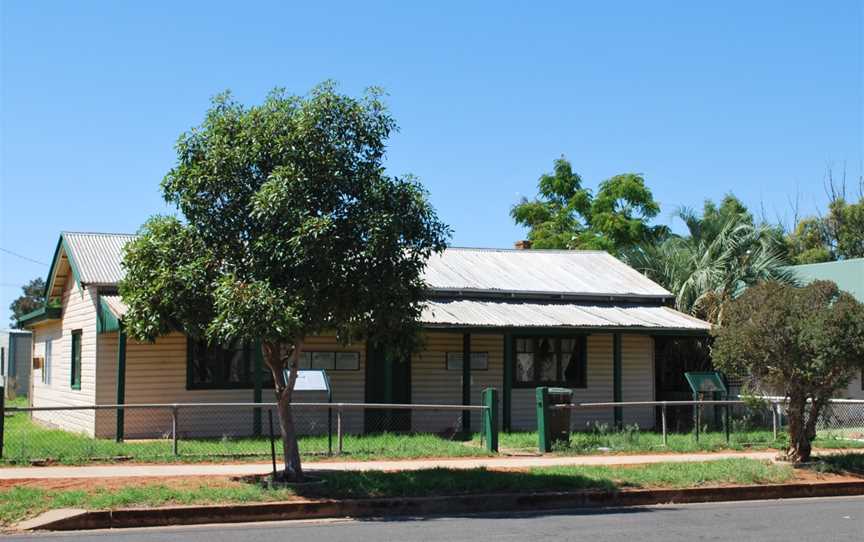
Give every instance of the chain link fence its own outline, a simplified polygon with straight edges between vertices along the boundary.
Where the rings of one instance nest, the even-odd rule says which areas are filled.
[[[2,426],[2,462],[16,464],[78,463],[112,461],[220,461],[267,460],[271,454],[271,442],[278,460],[283,450],[277,405],[264,403],[206,403],[195,404],[64,407],[7,407]],[[474,434],[481,429],[475,421],[489,411],[485,406],[438,405],[389,405],[342,403],[294,403],[291,409],[301,454],[307,457],[337,455],[345,459],[398,458],[484,455],[483,439]],[[474,415],[473,433],[463,428],[464,412]]]
[[[549,406],[552,419],[565,413],[568,420],[561,420],[570,430],[568,444],[561,443],[561,450],[569,452],[659,450],[688,451],[727,448],[754,448],[779,446],[785,444],[785,401],[781,398],[762,398],[758,399],[715,401],[662,401],[561,404]],[[827,440],[864,440],[864,401],[836,399],[831,401],[818,420],[817,436],[825,445]]]
[[[828,404],[817,422],[817,435],[827,437],[859,440],[864,441],[864,400],[837,399]]]

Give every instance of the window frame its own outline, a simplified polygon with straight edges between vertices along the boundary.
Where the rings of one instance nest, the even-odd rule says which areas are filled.
[[[588,370],[587,335],[581,334],[545,334],[540,333],[527,335],[514,335],[511,346],[512,350],[511,357],[514,367],[511,384],[514,389],[521,389],[541,387],[564,387],[572,389],[586,389],[588,385]],[[533,364],[533,379],[529,381],[518,380],[518,372],[516,368],[519,353],[518,346],[520,340],[532,340],[532,353],[536,356],[540,340],[552,340],[554,345],[555,371],[557,379],[553,380],[543,380],[539,378],[541,370],[535,356]],[[566,368],[561,347],[561,341],[570,339],[575,341],[574,351],[579,355],[579,381],[567,381],[564,375]]]
[[[81,390],[82,356],[82,329],[71,330],[70,382],[70,386],[72,390]]]
[[[244,344],[244,364],[248,364],[248,382],[226,382],[226,372],[224,366],[220,368],[213,383],[205,383],[195,382],[193,378],[193,365],[196,343],[204,343],[187,337],[186,390],[236,390],[255,389],[254,375],[255,367],[255,345],[248,342]],[[312,367],[314,354],[331,354],[333,361],[333,369],[325,369],[329,375],[336,373],[359,371],[362,367],[362,357],[359,351],[315,350],[306,350],[301,353],[300,370],[319,369],[316,367]],[[348,369],[338,369],[338,360],[339,354],[350,354],[356,357],[356,366]],[[264,364],[262,383],[262,389],[271,389],[275,387],[272,378],[272,374]]]
[[[50,371],[51,359],[53,356],[53,341],[50,337],[43,341],[44,349],[43,358],[43,363],[41,371],[41,382],[43,385],[50,386]]]
[[[489,351],[470,351],[471,363],[470,371],[489,371]],[[449,351],[445,353],[445,370],[453,372],[461,372],[463,369],[462,351]],[[482,361],[479,367],[475,366],[478,361]],[[450,358],[460,357],[459,361]],[[451,368],[451,362],[454,366]],[[457,362],[459,366],[455,366]]]

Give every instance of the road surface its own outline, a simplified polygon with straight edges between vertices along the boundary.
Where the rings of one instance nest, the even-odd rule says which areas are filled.
[[[839,497],[835,498],[655,506],[610,509],[593,509],[535,514],[486,514],[474,516],[441,518],[308,522],[282,522],[247,524],[20,535],[4,538],[10,541],[34,541],[38,540],[72,542],[94,541],[151,542],[318,542],[350,541],[355,542],[418,542],[422,541],[455,542],[474,540],[501,542],[583,540],[593,542],[617,541],[656,542],[720,540],[725,541],[864,541],[864,497]]]

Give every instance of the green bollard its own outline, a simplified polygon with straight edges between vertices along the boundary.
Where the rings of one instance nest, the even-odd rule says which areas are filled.
[[[483,428],[487,451],[491,453],[497,453],[499,448],[498,400],[498,391],[494,388],[485,388],[482,393],[482,404],[485,406],[483,420]]]
[[[548,453],[552,451],[552,445],[550,428],[549,423],[549,400],[547,387],[537,387],[536,392],[537,431],[538,433],[538,448],[541,453]]]

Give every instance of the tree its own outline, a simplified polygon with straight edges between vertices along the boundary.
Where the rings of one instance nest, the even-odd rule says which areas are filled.
[[[744,205],[732,195],[727,195],[719,207],[710,200],[706,201],[701,215],[687,208],[679,210],[679,217],[687,227],[689,235],[670,237],[658,244],[644,243],[625,252],[622,256],[629,264],[676,295],[676,309],[718,324],[723,323],[724,306],[747,287],[765,280],[775,280],[791,284],[795,279],[785,267],[788,263],[785,258],[782,240],[775,228],[765,224],[755,224],[752,216]]]
[[[20,317],[41,307],[45,304],[45,282],[40,276],[31,280],[22,287],[22,295],[16,299],[11,303],[9,308],[12,313],[11,322],[11,327],[16,328],[20,327],[17,321]]]
[[[573,171],[570,163],[563,156],[555,161],[553,173],[542,174],[538,182],[538,195],[533,201],[526,198],[511,208],[511,216],[517,224],[529,228],[528,237],[534,248],[581,249],[597,249],[615,252],[639,242],[658,240],[669,233],[665,226],[649,226],[647,221],[659,214],[659,208],[641,175],[630,173],[615,176],[601,183],[595,196],[583,186],[581,177]]]
[[[416,346],[420,305],[426,291],[421,274],[430,254],[444,249],[450,231],[438,218],[419,182],[410,177],[387,177],[382,166],[386,141],[396,126],[375,88],[358,100],[338,93],[332,83],[324,83],[302,98],[275,89],[260,106],[244,107],[226,93],[215,98],[202,124],[178,138],[176,164],[162,180],[163,197],[178,208],[185,220],[162,216],[149,219],[124,253],[126,276],[119,289],[129,309],[123,322],[131,337],[150,341],[175,329],[215,344],[238,340],[261,343],[264,360],[273,375],[283,438],[286,480],[299,480],[303,476],[291,408],[292,394],[306,337],[332,329],[342,341],[366,339],[392,351],[406,352]]]
[[[864,257],[864,177],[859,178],[857,192],[858,202],[854,203],[854,197],[848,193],[845,168],[839,180],[835,180],[834,172],[829,168],[826,175],[825,190],[829,200],[827,215],[809,216],[795,222],[793,231],[787,233],[786,242],[791,259],[797,264],[817,263],[844,259]]]
[[[817,281],[803,288],[772,282],[765,282],[750,288],[739,298],[727,305],[725,325],[716,329],[712,353],[715,366],[731,375],[753,378],[761,388],[786,396],[790,443],[785,455],[788,460],[798,462],[809,461],[812,441],[816,434],[816,423],[827,403],[837,390],[845,387],[864,364],[864,306],[847,293],[840,291],[833,282]]]

